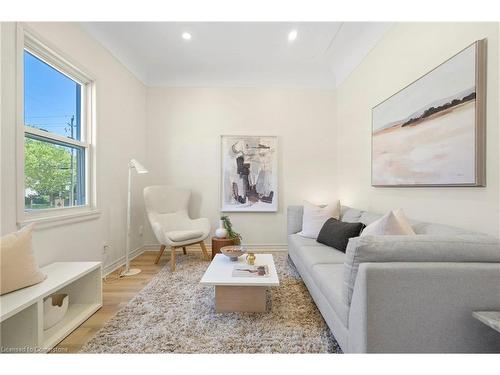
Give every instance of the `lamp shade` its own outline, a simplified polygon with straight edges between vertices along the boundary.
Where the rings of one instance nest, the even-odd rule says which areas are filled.
[[[135,159],[131,159],[129,164],[131,168],[133,168],[135,169],[137,173],[142,174],[148,173],[148,170],[141,164]]]

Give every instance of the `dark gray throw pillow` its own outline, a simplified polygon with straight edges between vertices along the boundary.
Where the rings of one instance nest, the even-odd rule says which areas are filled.
[[[353,223],[343,222],[330,217],[325,223],[319,233],[317,240],[317,242],[321,243],[334,248],[345,253],[349,239],[353,237],[358,237],[365,226],[365,224],[359,222]]]

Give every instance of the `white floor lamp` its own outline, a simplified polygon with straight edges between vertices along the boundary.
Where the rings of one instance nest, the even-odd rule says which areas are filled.
[[[137,160],[131,159],[129,163],[128,186],[128,193],[127,216],[127,233],[126,244],[125,265],[125,269],[119,276],[123,277],[135,275],[142,271],[139,269],[130,269],[129,252],[130,254],[130,241],[131,219],[131,186],[132,168],[139,174],[143,174],[148,173],[148,170],[143,167]]]

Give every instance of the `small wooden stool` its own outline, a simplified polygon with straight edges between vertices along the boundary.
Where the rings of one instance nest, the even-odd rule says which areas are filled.
[[[212,240],[212,261],[213,259],[217,253],[220,253],[220,249],[225,246],[231,246],[235,245],[233,239],[225,238],[220,238],[212,237],[211,242]]]

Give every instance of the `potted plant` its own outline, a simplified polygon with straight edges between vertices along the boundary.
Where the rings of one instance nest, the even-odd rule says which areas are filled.
[[[227,231],[227,237],[233,240],[235,245],[240,245],[241,243],[241,239],[242,239],[241,235],[233,230],[232,225],[232,224],[229,217],[227,216],[221,216],[221,218],[220,219],[224,229]]]

